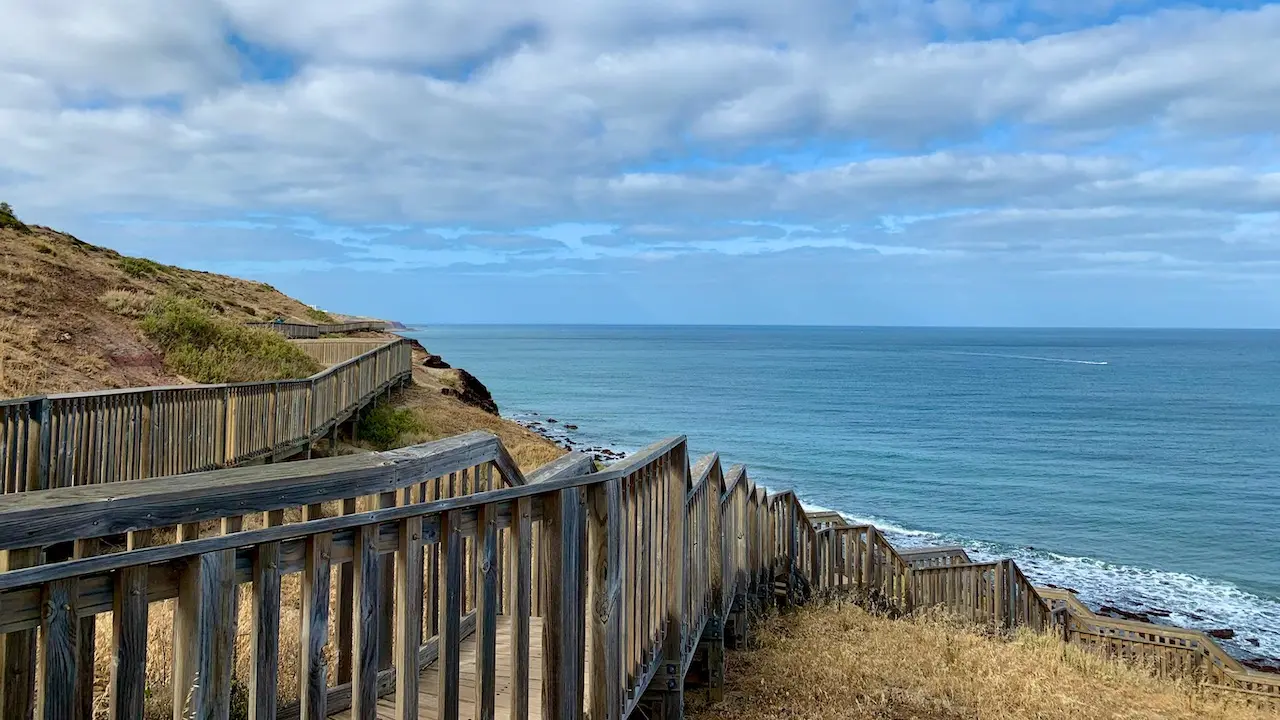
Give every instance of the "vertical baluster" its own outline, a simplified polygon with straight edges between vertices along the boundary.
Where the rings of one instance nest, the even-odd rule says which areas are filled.
[[[332,534],[323,533],[307,537],[302,583],[302,611],[300,693],[301,720],[324,720],[327,714],[327,669],[323,653],[328,640]]]
[[[232,669],[232,657],[235,634],[235,550],[208,552],[188,560],[179,580],[179,595],[174,620],[174,717],[225,718],[229,715]]]
[[[529,665],[531,597],[532,530],[531,523],[531,501],[528,497],[516,500],[513,510],[511,543],[514,557],[513,585],[514,597],[511,624],[511,651],[512,671],[510,720],[527,720],[529,713]]]
[[[114,657],[112,663],[107,716],[112,720],[135,720],[143,716],[146,690],[147,625],[148,621],[147,566],[136,566],[122,569],[116,574],[112,612]],[[267,720],[262,715],[252,720]]]
[[[349,564],[353,571],[354,617],[350,620],[351,642],[350,648],[355,669],[347,667],[352,685],[352,720],[376,720],[377,711],[378,637],[379,584],[381,579],[377,546],[377,525],[362,525],[354,531],[353,561]]]
[[[459,526],[461,519],[457,511],[445,513],[441,518],[440,542],[443,565],[443,592],[442,615],[440,623],[438,672],[439,686],[437,696],[439,720],[457,720],[459,716],[460,687],[460,619],[462,611],[462,585],[464,581],[464,568],[462,552],[462,534]]]
[[[251,620],[253,634],[250,652],[250,720],[275,720],[277,711],[277,669],[279,665],[279,642],[281,599],[280,544],[273,542],[258,545],[255,550],[253,564],[252,611]],[[267,526],[282,524],[283,517],[279,512],[277,521],[268,513]]]
[[[77,688],[77,649],[79,628],[76,618],[76,606],[78,598],[78,581],[73,578],[46,583],[43,592],[43,605],[40,636],[41,651],[39,655],[38,707],[40,720],[74,720]]]
[[[418,640],[421,635],[422,601],[422,562],[423,544],[421,515],[400,520],[398,549],[395,558],[396,594],[396,639],[395,643],[396,691],[396,720],[417,720],[419,715],[419,691]],[[376,684],[376,672],[372,677]],[[376,718],[376,711],[370,717]]]
[[[476,610],[477,639],[476,654],[476,696],[477,720],[494,720],[496,693],[496,643],[498,598],[497,505],[489,504],[481,508],[477,519],[475,539],[478,572]]]

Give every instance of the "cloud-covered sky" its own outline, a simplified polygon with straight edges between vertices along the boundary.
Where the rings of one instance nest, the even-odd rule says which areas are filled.
[[[54,226],[131,254],[262,279],[324,308],[425,322],[803,323],[1280,327],[1280,5],[1249,2],[1164,3],[1145,0],[594,0],[499,0],[487,3],[408,0],[0,0],[0,194],[28,221]]]

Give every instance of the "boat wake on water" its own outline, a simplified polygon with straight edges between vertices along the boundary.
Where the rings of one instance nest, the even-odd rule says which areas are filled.
[[[969,356],[1015,359],[1034,361],[1103,366],[1110,364],[1105,361],[1096,361],[1061,358],[1008,354],[953,351],[944,351],[942,354]]]

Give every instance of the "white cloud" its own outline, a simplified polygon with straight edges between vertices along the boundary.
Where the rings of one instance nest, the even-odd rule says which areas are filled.
[[[1058,262],[1157,261],[1152,252],[1203,262],[1266,263],[1275,226],[1240,220],[1280,208],[1280,175],[1274,161],[1249,151],[1274,147],[1280,120],[1280,74],[1270,72],[1280,40],[1280,5],[1252,11],[1154,10],[1146,2],[1027,3],[719,0],[577,3],[549,0],[491,2],[482,13],[463,2],[223,0],[193,0],[178,8],[155,0],[0,0],[7,31],[0,57],[0,194],[28,213],[87,220],[104,213],[154,219],[236,219],[249,212],[271,212],[337,224],[400,223],[426,228],[473,227],[472,239],[434,248],[469,253],[567,252],[529,228],[556,223],[603,223],[617,229],[574,246],[665,247],[738,239],[740,221],[850,228],[849,242],[871,247],[1008,255],[1011,248],[1050,248]],[[295,72],[275,82],[245,81],[247,58],[228,42],[232,34],[291,61]],[[947,216],[909,224],[900,238],[866,237],[884,216]],[[427,252],[429,246],[388,237],[381,245]],[[1131,12],[1117,22],[1089,28],[1089,21]]]

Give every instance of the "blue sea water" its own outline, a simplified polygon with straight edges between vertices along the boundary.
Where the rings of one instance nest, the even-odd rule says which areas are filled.
[[[1034,581],[1073,587],[1091,604],[1167,609],[1176,625],[1236,629],[1235,653],[1280,654],[1280,332],[1246,331],[673,327],[441,327],[409,333],[457,366],[465,367],[489,386],[505,416],[552,418],[578,425],[574,441],[633,450],[667,435],[686,434],[695,453],[717,450],[726,462],[744,462],[754,478],[772,488],[795,488],[808,503],[880,525],[894,542],[908,545],[958,543],[984,557],[1013,556]]]

